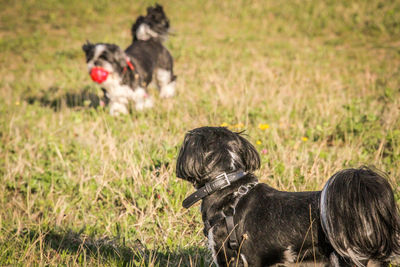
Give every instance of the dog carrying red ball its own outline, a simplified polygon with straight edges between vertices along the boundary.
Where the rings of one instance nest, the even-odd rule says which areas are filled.
[[[155,7],[148,7],[146,16],[139,16],[136,20],[132,27],[132,35],[133,39],[131,45],[124,50],[115,44],[105,43],[99,43],[93,44],[88,41],[82,48],[86,56],[87,69],[93,81],[100,84],[108,103],[110,114],[114,116],[129,113],[129,102],[133,101],[135,104],[135,109],[139,111],[153,106],[152,98],[148,96],[147,87],[154,80],[159,90],[161,98],[168,98],[174,96],[175,92],[176,76],[173,71],[173,60],[172,56],[163,43],[167,36],[169,31],[169,21],[161,5],[156,4]]]
[[[93,67],[90,73],[90,75],[93,81],[98,83],[100,84],[106,80],[108,76],[109,72],[103,68],[99,67]]]

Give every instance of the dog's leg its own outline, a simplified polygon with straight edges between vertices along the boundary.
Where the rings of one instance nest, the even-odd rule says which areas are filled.
[[[153,107],[153,102],[151,97],[147,97],[139,101],[137,101],[135,106],[136,110],[140,111],[145,109]]]
[[[120,114],[128,114],[128,110],[126,106],[126,104],[115,101],[110,101],[110,114],[113,116],[118,116]]]
[[[339,267],[354,266],[354,263],[353,265],[346,261],[339,255],[335,252],[332,252],[330,255],[329,259],[330,261],[330,267]]]
[[[175,94],[175,86],[176,82],[172,73],[170,70],[162,69],[160,68],[156,70],[156,81],[160,91],[160,97],[164,98],[168,98],[174,96]]]
[[[101,88],[101,89],[103,93],[103,99],[100,100],[100,106],[104,107],[105,106],[109,104],[110,103],[110,99],[107,94],[107,90],[105,88]]]
[[[151,108],[153,106],[153,102],[151,97],[146,93],[145,89],[138,87],[133,93],[131,97],[135,102],[135,109],[139,111],[147,108]]]
[[[389,266],[389,263],[387,262],[380,262],[372,260],[369,260],[367,266],[368,267],[385,267]]]

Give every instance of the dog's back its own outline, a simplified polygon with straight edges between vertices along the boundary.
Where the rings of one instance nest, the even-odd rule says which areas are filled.
[[[321,234],[321,229],[319,223],[320,217],[318,208],[321,191],[299,192],[288,192],[276,190],[265,184],[260,184],[252,190],[252,191],[237,207],[237,216],[242,219],[237,222],[238,226],[238,232],[247,233],[252,239],[253,244],[249,247],[245,242],[242,248],[243,253],[247,255],[257,254],[262,255],[261,262],[254,261],[255,266],[269,266],[275,262],[283,262],[287,264],[293,263],[302,266],[308,262],[318,261],[327,261],[323,249],[328,246]]]
[[[141,40],[137,40],[130,45],[124,52],[129,56],[136,66],[139,73],[146,85],[150,83],[153,75],[157,69],[162,69],[167,70],[172,72],[173,66],[173,59],[171,55],[167,49],[159,42],[154,40],[143,41]]]

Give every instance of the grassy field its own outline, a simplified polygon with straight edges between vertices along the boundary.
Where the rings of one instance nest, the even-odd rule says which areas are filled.
[[[185,132],[196,127],[224,125],[234,130],[244,130],[261,155],[262,167],[257,173],[261,181],[283,190],[318,190],[333,173],[345,167],[357,167],[363,164],[373,165],[389,173],[399,200],[400,184],[400,2],[387,0],[327,1],[314,0],[268,1],[237,0],[233,1],[161,1],[170,19],[174,33],[166,43],[175,60],[178,95],[172,99],[159,99],[157,89],[150,89],[156,104],[154,109],[115,118],[109,115],[107,108],[97,107],[101,90],[88,76],[81,46],[86,41],[115,43],[124,48],[131,43],[130,28],[135,18],[154,2],[134,1],[113,1],[43,0],[9,1],[1,0],[0,21],[0,266],[50,265],[169,266],[211,266],[211,258],[207,250],[198,206],[188,210],[181,208],[181,202],[194,188],[175,177],[175,160]]]

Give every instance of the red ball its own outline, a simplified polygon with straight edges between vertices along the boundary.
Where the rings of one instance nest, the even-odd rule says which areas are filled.
[[[93,81],[94,81],[100,84],[106,80],[108,76],[109,72],[106,70],[100,67],[93,67],[91,70],[90,75]]]

